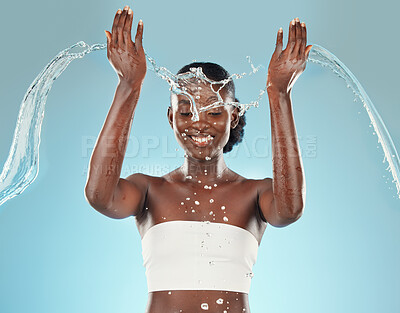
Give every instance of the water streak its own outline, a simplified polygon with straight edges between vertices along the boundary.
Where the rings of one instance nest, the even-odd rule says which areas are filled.
[[[106,49],[106,44],[95,44],[90,46],[82,41],[62,51],[53,59],[49,63],[35,79],[27,91],[22,101],[10,151],[0,176],[0,205],[24,191],[37,177],[39,169],[39,151],[41,128],[48,94],[54,82],[74,59],[81,58],[93,51]],[[348,68],[330,52],[314,44],[309,56],[309,61],[325,66],[344,79],[357,97],[362,101],[377,135],[385,155],[385,159],[388,163],[390,171],[397,189],[397,193],[400,199],[400,185],[399,181],[400,171],[400,160],[391,138],[380,116],[362,86]],[[149,69],[169,84],[171,92],[187,96],[191,102],[191,109],[193,113],[193,120],[199,119],[194,97],[185,89],[185,84],[190,82],[194,79],[207,82],[212,86],[218,85],[217,91],[213,90],[218,95],[218,101],[206,107],[202,107],[200,111],[207,110],[217,106],[228,105],[233,105],[239,108],[241,114],[251,107],[257,107],[266,89],[262,89],[257,99],[247,104],[235,102],[224,103],[218,92],[231,80],[239,79],[246,75],[251,75],[257,72],[261,66],[255,67],[248,56],[248,60],[252,69],[251,73],[234,74],[224,81],[217,82],[209,80],[202,72],[201,68],[193,68],[190,73],[175,75],[165,68],[158,66],[153,58],[146,54]]]

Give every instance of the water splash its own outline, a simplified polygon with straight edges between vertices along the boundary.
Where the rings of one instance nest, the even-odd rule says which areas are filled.
[[[62,51],[46,65],[27,90],[20,107],[18,118],[10,151],[0,176],[0,205],[17,195],[21,194],[36,178],[39,170],[39,150],[41,129],[47,97],[54,82],[74,59],[81,58],[93,51],[105,49],[106,45],[102,44],[97,44],[89,46],[82,41]]]
[[[91,46],[81,41],[61,52],[47,64],[28,89],[22,101],[10,151],[0,176],[0,205],[20,194],[36,179],[39,169],[39,150],[41,129],[47,97],[54,82],[74,59],[82,58],[86,55],[94,51],[106,49],[107,44],[95,44]],[[400,160],[391,138],[380,116],[362,86],[351,72],[343,63],[327,50],[314,44],[309,56],[309,61],[328,67],[335,73],[344,79],[353,92],[362,102],[366,110],[385,154],[385,159],[388,163],[390,171],[397,189],[397,193],[400,199],[400,185],[399,181],[400,171]],[[204,74],[200,68],[192,68],[191,72],[179,75],[175,75],[165,68],[158,66],[153,58],[146,54],[149,69],[169,84],[172,93],[186,95],[190,100],[194,120],[198,119],[198,112],[193,98],[184,85],[195,79],[207,82],[212,86],[218,86],[217,90],[212,89],[218,95],[218,101],[208,106],[202,107],[199,111],[209,110],[214,107],[226,105],[233,105],[239,108],[241,114],[251,107],[257,107],[267,88],[261,90],[257,100],[244,104],[236,102],[224,103],[218,92],[231,80],[239,79],[247,75],[251,75],[257,72],[261,66],[255,67],[248,56],[247,59],[252,69],[251,73],[234,74],[225,80],[217,82],[209,80]]]
[[[230,82],[236,79],[240,79],[245,76],[249,76],[258,72],[262,65],[255,67],[251,60],[250,56],[245,57],[251,66],[251,72],[239,74],[235,73],[223,80],[219,81],[215,81],[210,79],[203,73],[202,68],[190,68],[190,72],[180,74],[176,75],[171,72],[167,68],[158,66],[155,60],[146,54],[147,60],[150,65],[150,69],[169,84],[171,92],[177,95],[183,95],[187,97],[190,103],[190,110],[193,114],[192,119],[194,121],[198,121],[198,112],[209,110],[221,106],[233,105],[239,109],[239,116],[243,115],[250,107],[258,107],[263,95],[266,91],[266,87],[261,91],[257,99],[247,104],[234,101],[232,102],[225,102],[219,92]],[[217,101],[206,106],[204,106],[197,110],[195,98],[194,100],[193,95],[199,89],[201,89],[200,84],[206,84],[217,97]]]
[[[390,135],[381,117],[364,89],[357,79],[349,69],[334,55],[319,45],[313,45],[309,57],[309,61],[330,69],[338,76],[345,80],[348,88],[351,88],[355,96],[359,98],[365,108],[375,132],[378,137],[378,143],[380,143],[383,149],[385,158],[383,162],[388,161],[388,168],[392,176],[397,189],[397,194],[400,199],[400,160],[394,144]]]

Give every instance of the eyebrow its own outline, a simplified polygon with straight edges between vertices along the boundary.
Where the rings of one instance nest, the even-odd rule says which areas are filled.
[[[214,100],[218,100],[218,97],[214,96],[210,96],[207,100],[207,101]]]
[[[178,105],[181,104],[185,104],[190,105],[190,101],[186,99],[181,99],[180,101],[179,99]],[[207,100],[207,102],[211,100],[218,100],[218,97],[214,96],[210,96]]]
[[[183,99],[179,101],[178,104],[178,105],[181,104],[185,104],[190,105],[190,101],[185,99]]]

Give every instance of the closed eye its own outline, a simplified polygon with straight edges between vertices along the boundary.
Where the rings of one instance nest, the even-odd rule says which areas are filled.
[[[208,114],[215,115],[219,115],[222,113],[220,112],[211,112]]]
[[[187,116],[191,115],[191,112],[185,113],[186,112],[182,112],[179,114],[183,116]]]

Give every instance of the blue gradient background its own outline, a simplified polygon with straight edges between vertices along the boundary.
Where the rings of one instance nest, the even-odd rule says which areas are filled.
[[[353,102],[353,94],[334,74],[314,64],[310,64],[293,89],[293,107],[306,174],[307,194],[305,213],[299,221],[286,228],[268,227],[261,244],[249,298],[252,313],[319,312],[400,312],[400,229],[400,203],[383,159],[383,154],[360,102]],[[174,72],[193,59],[219,62],[231,72],[249,71],[244,57],[249,54],[255,63],[267,66],[274,47],[277,29],[282,26],[286,42],[289,21],[297,16],[308,24],[308,40],[329,49],[350,68],[365,88],[378,109],[398,149],[400,144],[398,85],[399,62],[398,19],[399,4],[394,1],[367,2],[363,1],[244,1],[139,1],[132,3],[117,1],[25,1],[2,3],[0,14],[1,41],[0,58],[1,77],[0,158],[2,166],[8,154],[20,104],[26,90],[39,72],[58,52],[81,40],[91,44],[105,41],[104,29],[110,30],[115,11],[127,4],[131,5],[137,18],[142,18],[145,25],[144,45],[148,53]],[[0,313],[144,312],[147,300],[147,289],[141,253],[140,237],[133,218],[113,220],[99,214],[86,203],[83,192],[86,179],[86,171],[93,145],[113,99],[117,79],[102,50],[73,63],[55,83],[47,101],[40,151],[40,170],[37,180],[21,195],[0,208]],[[135,118],[122,176],[138,170],[153,175],[161,175],[181,164],[183,152],[176,144],[166,118],[169,95],[167,84],[148,72]],[[245,140],[225,159],[232,169],[249,178],[271,177],[270,119],[267,98],[263,98],[260,108],[248,110]],[[237,96],[242,102],[254,99],[265,83],[265,71],[250,80],[237,82]],[[316,138],[316,145],[308,143],[309,138]]]

